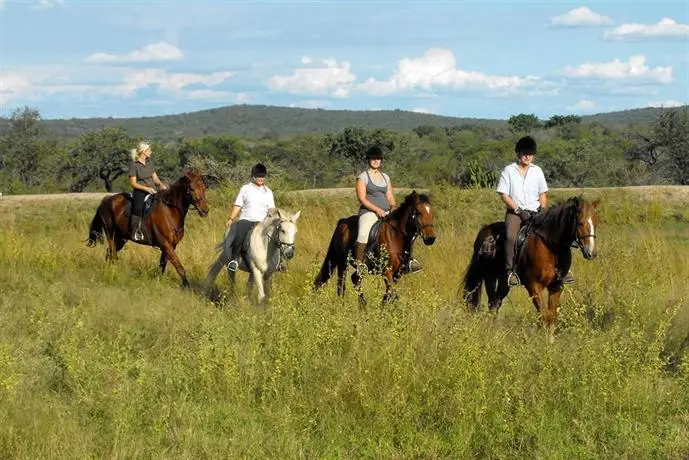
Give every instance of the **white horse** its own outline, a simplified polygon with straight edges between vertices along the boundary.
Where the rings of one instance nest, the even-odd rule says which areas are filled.
[[[281,209],[275,209],[261,222],[255,225],[248,236],[249,240],[248,254],[239,257],[239,269],[249,273],[248,288],[250,297],[253,285],[256,289],[256,299],[260,305],[264,305],[269,295],[272,282],[272,275],[277,271],[287,271],[286,262],[294,257],[295,251],[294,247],[297,230],[296,223],[300,215],[300,210],[293,214]],[[209,290],[219,273],[230,261],[229,244],[226,231],[225,240],[217,247],[222,249],[221,254],[211,267],[206,280],[206,285]],[[228,277],[234,286],[236,272],[228,270]]]

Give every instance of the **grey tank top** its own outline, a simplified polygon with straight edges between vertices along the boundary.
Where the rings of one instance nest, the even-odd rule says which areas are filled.
[[[366,186],[366,198],[371,202],[385,211],[389,211],[390,207],[386,195],[388,187],[388,182],[384,175],[381,175],[386,185],[381,186],[374,183],[369,174],[366,170],[366,175],[368,180]],[[358,216],[370,211],[362,206],[360,206]]]

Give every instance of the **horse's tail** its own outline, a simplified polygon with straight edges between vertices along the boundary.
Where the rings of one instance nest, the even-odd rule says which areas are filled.
[[[472,309],[477,309],[480,303],[481,297],[481,290],[484,279],[484,273],[481,264],[487,261],[482,259],[480,253],[483,243],[485,226],[479,232],[474,242],[474,248],[471,260],[468,266],[463,279],[463,298]]]
[[[337,224],[329,245],[324,261],[320,270],[314,281],[313,288],[318,289],[328,282],[332,274],[333,269],[335,268],[338,262],[337,258],[338,252],[338,241],[341,236],[341,224],[344,223],[344,219],[340,219]]]
[[[101,213],[102,203],[97,209],[89,229],[89,235],[87,241],[87,247],[95,247],[98,242],[103,242],[104,221]]]

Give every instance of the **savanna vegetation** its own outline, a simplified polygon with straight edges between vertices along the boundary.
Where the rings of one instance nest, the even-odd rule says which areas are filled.
[[[467,311],[457,291],[479,226],[502,217],[502,210],[493,191],[431,185],[438,239],[434,246],[415,248],[425,270],[401,279],[397,304],[360,311],[352,289],[339,299],[332,284],[319,293],[310,290],[336,220],[356,210],[353,194],[326,196],[276,190],[276,201],[291,212],[301,208],[296,254],[287,273],[276,275],[271,305],[265,312],[247,304],[242,273],[236,296],[230,293],[225,277],[219,277],[217,299],[211,302],[198,286],[212,260],[236,186],[218,187],[210,191],[211,214],[205,219],[190,213],[178,253],[197,289],[181,290],[174,269],[161,276],[157,271],[157,250],[128,243],[115,266],[104,263],[104,248],[90,249],[83,244],[97,201],[0,201],[0,433],[1,458],[363,458],[686,458],[689,454],[689,301],[689,241],[686,230],[689,213],[685,190],[585,190],[586,198],[602,198],[598,259],[587,261],[575,253],[573,270],[578,282],[566,288],[555,343],[549,346],[525,291],[514,289],[497,317]],[[367,277],[363,285],[369,300],[382,296],[382,279]],[[553,191],[555,201],[575,192]]]
[[[514,159],[513,146],[518,136],[532,134],[540,144],[537,162],[543,168],[550,186],[579,187],[689,183],[689,108],[641,111],[658,115],[653,121],[624,125],[609,120],[604,123],[571,115],[556,115],[547,120],[539,120],[534,114],[516,114],[505,122],[471,121],[403,112],[349,112],[331,114],[327,111],[310,111],[282,108],[262,108],[267,123],[288,118],[287,111],[297,119],[308,115],[310,122],[303,124],[309,131],[288,129],[274,136],[242,137],[233,134],[234,120],[222,118],[220,110],[179,117],[195,127],[217,126],[207,131],[152,132],[145,124],[136,125],[132,119],[99,124],[83,121],[88,128],[69,130],[66,137],[54,131],[54,121],[44,121],[37,110],[26,107],[16,110],[6,123],[0,139],[0,190],[6,194],[128,190],[125,171],[129,160],[128,151],[140,139],[152,142],[156,167],[160,176],[172,182],[186,166],[200,166],[219,183],[234,184],[245,180],[251,165],[260,160],[268,165],[274,187],[281,190],[351,186],[354,176],[362,168],[362,154],[373,141],[382,144],[387,152],[385,167],[399,186],[429,186],[433,184],[486,188],[494,187],[501,168]],[[165,126],[166,117],[157,120]],[[318,118],[321,125],[313,125]]]

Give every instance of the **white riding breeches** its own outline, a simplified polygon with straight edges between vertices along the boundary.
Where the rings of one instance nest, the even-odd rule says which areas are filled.
[[[357,243],[367,244],[368,240],[370,231],[373,226],[378,220],[378,216],[373,212],[370,211],[363,214],[359,217],[359,221],[357,239]]]

